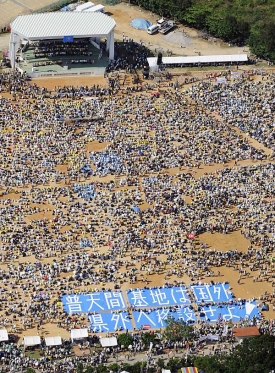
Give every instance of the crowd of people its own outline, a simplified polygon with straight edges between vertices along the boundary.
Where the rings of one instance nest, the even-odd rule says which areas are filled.
[[[147,57],[149,57],[150,53],[149,49],[144,45],[142,43],[138,43],[128,39],[121,42],[115,42],[115,50],[116,52],[114,60],[111,60],[106,68],[107,73],[111,71],[124,69],[129,72],[137,71],[135,70],[141,69],[148,64]]]
[[[72,56],[74,55],[79,56],[90,55],[89,48],[89,39],[78,39],[73,41],[67,42],[56,40],[44,41],[40,41],[33,43],[29,47],[31,46],[34,50],[34,54],[35,58],[49,57],[62,56]]]
[[[156,280],[158,284],[193,283],[217,278],[224,267],[233,267],[241,283],[252,276],[254,282],[265,282],[267,290],[257,298],[260,303],[265,302],[275,309],[274,244],[275,237],[274,218],[275,203],[274,194],[275,186],[273,97],[274,79],[258,82],[245,79],[226,85],[221,85],[198,82],[182,89],[159,89],[159,97],[153,96],[145,89],[140,92],[126,91],[121,81],[115,89],[98,86],[69,86],[47,89],[29,81],[27,76],[14,71],[0,74],[0,122],[1,158],[0,181],[1,192],[0,209],[0,242],[1,324],[10,333],[22,335],[26,330],[35,328],[39,333],[49,325],[67,330],[88,326],[87,315],[69,315],[63,309],[61,298],[64,294],[81,293],[111,289],[151,286]],[[54,365],[45,358],[35,362],[26,357],[22,349],[13,344],[11,348],[3,347],[0,352],[8,369],[31,365],[50,372],[59,364],[73,370],[80,358],[68,358],[63,350],[57,352],[58,358]],[[221,233],[225,235],[238,230],[248,241],[247,250],[219,250],[204,243],[199,237],[204,233]],[[274,333],[274,322],[269,323],[261,316],[256,323],[263,332]],[[213,328],[202,321],[197,327],[196,340]],[[93,365],[105,359],[101,352],[84,358]],[[215,166],[213,172],[197,175],[204,167]],[[250,141],[250,136],[265,146],[260,147]],[[102,150],[93,150],[92,144],[102,145]],[[224,323],[213,327],[223,331]]]

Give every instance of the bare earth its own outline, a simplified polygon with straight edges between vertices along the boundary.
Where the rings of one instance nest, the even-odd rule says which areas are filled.
[[[106,6],[106,12],[110,14],[115,20],[117,24],[115,31],[115,39],[122,40],[123,36],[134,39],[134,41],[146,43],[152,50],[162,47],[165,52],[168,49],[173,51],[175,55],[193,55],[199,51],[202,55],[219,54],[235,54],[243,52],[243,48],[234,47],[230,47],[220,41],[209,42],[199,38],[196,30],[181,26],[176,30],[174,43],[172,32],[168,38],[160,34],[154,35],[148,35],[146,31],[142,31],[136,30],[130,26],[130,21],[135,18],[139,17],[147,19],[154,23],[159,16],[124,3],[118,5],[110,7]],[[232,267],[219,267],[220,275],[214,267],[214,277],[209,277],[204,281],[229,281],[234,293],[237,298],[247,298],[258,297],[266,291],[272,293],[272,287],[270,282],[253,282],[253,275],[242,280],[240,285],[237,282],[238,278],[237,273]],[[199,238],[198,243],[205,242],[207,246],[221,251],[232,250],[236,250],[246,252],[249,244],[248,240],[238,231],[226,235],[206,233],[202,234]],[[106,87],[108,82],[102,77],[82,77],[36,79],[32,83],[51,89],[57,86],[72,85],[77,86],[84,85],[99,84]],[[56,323],[43,324],[43,330],[38,333],[47,336],[61,335],[63,337],[69,337],[69,332],[64,329],[58,328]],[[44,208],[48,213],[41,212],[31,216],[31,219],[52,219],[52,205],[45,203]],[[164,279],[163,274],[159,275],[154,274],[149,276],[149,286],[160,286],[164,284]],[[201,166],[194,176],[198,177],[206,173],[213,172],[222,166]],[[107,144],[94,142],[89,144],[86,150],[100,151],[104,149]],[[20,329],[19,334],[22,340],[23,335],[37,335],[37,328],[29,328],[24,331]],[[8,35],[0,36],[0,50],[5,50],[8,46]],[[184,40],[179,45],[179,32],[183,33],[188,39],[183,49]],[[275,318],[275,313],[271,310],[265,313],[265,318]],[[140,277],[134,287],[145,287]],[[16,194],[9,194],[3,198],[10,198],[14,200],[19,196]],[[192,280],[184,274],[182,280],[188,284]],[[122,289],[127,289],[133,286],[126,282],[122,284]],[[177,173],[179,169],[166,170],[172,175]],[[96,249],[102,252],[107,251],[107,247],[103,246]],[[240,165],[256,163],[251,161],[241,161]],[[175,280],[179,280],[172,276],[168,279],[171,283]],[[35,262],[35,258],[32,255],[27,261]],[[258,141],[253,140],[254,146],[263,147],[256,142]],[[42,263],[51,259],[41,259]],[[7,264],[1,264],[0,267],[5,268]],[[101,178],[100,181],[105,181],[109,178]],[[19,262],[25,261],[25,258],[20,258]],[[162,88],[163,93],[166,88]],[[57,296],[57,292],[52,296]]]

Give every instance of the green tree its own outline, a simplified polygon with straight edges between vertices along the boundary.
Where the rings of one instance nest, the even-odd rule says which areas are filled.
[[[133,337],[128,333],[121,333],[123,334],[119,334],[119,336],[117,338],[118,344],[121,346],[125,346],[123,347],[128,348],[130,344],[131,346],[133,342]]]
[[[165,363],[164,359],[160,358],[156,361],[156,364],[159,369],[160,370],[164,368],[165,367]]]
[[[95,369],[95,367],[91,366],[87,366],[89,367],[86,367],[85,373],[94,373]]]
[[[206,21],[209,33],[215,36],[223,39],[226,41],[233,41],[237,40],[240,36],[239,32],[237,19],[232,15],[227,13],[223,14],[217,14],[213,13],[208,17]]]
[[[76,373],[84,373],[84,368],[83,363],[80,362],[77,364]]]
[[[108,368],[103,364],[101,364],[96,367],[96,372],[99,373],[106,373],[108,372]]]
[[[257,22],[257,24],[252,27],[251,33],[249,39],[249,44],[251,48],[251,52],[259,56],[267,58],[273,61],[275,60],[275,20],[269,20],[268,19]]]
[[[108,370],[115,372],[118,372],[119,368],[120,370],[120,365],[117,363],[112,363],[114,364],[111,364],[108,366]]]
[[[270,335],[266,335],[268,334],[257,337],[244,339],[242,344],[238,345],[233,353],[226,357],[223,366],[223,372],[226,373],[236,372],[241,373],[268,373],[275,369],[275,336]]]
[[[166,327],[164,333],[164,337],[169,340],[172,341],[177,341],[181,340],[186,339],[188,340],[193,338],[194,334],[194,330],[192,326],[188,325],[181,319],[176,321],[174,317],[169,317],[165,320],[166,324]]]
[[[143,368],[147,365],[145,364],[147,363],[139,361],[135,363],[134,363],[129,370],[130,373],[138,373],[142,372]]]
[[[121,369],[122,371],[131,372],[132,365],[128,363],[123,363],[121,367]]]
[[[199,356],[195,357],[194,362],[194,366],[196,366],[199,370],[203,370],[208,373],[216,373],[221,371],[222,366],[220,362],[218,357],[214,355],[215,356]]]
[[[194,2],[190,8],[189,8],[187,13],[183,17],[186,22],[190,25],[195,27],[199,29],[201,29],[205,28],[207,19],[210,14],[211,14],[212,10],[211,3],[209,2]]]
[[[151,341],[153,344],[155,341],[155,334],[149,333],[150,332],[146,332],[141,335],[141,339],[145,346],[149,346]]]
[[[181,359],[177,358],[170,358],[167,363],[167,368],[173,373],[177,372],[182,366],[181,363]]]

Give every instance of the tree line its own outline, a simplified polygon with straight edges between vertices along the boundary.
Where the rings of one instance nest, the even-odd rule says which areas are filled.
[[[161,357],[156,357],[156,364],[148,366],[146,361],[138,361],[133,364],[125,362],[121,363],[103,364],[96,366],[89,366],[85,367],[81,362],[77,365],[76,373],[120,373],[124,371],[128,373],[159,373],[164,369],[170,370],[173,373],[181,373],[181,368],[193,366],[197,368],[199,372],[210,373],[231,373],[235,372],[242,373],[269,373],[274,372],[275,366],[275,337],[271,335],[260,335],[262,336],[245,339],[242,344],[237,345],[233,353],[229,354],[197,355],[190,354],[186,356],[170,358],[166,361]],[[35,373],[35,371],[29,370],[28,373]]]
[[[275,62],[275,0],[172,0],[130,0],[131,4],[135,4],[162,16],[172,18],[179,22],[203,31],[207,34],[241,46],[248,45],[252,53],[262,58]]]

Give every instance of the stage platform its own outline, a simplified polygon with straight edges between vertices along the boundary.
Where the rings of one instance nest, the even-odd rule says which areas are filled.
[[[66,55],[50,57],[42,56],[44,57],[37,57],[34,53],[35,49],[31,44],[26,51],[21,52],[15,67],[22,72],[26,72],[29,77],[33,78],[50,76],[81,75],[104,75],[105,69],[108,66],[109,60],[107,52],[102,52],[91,44],[89,47],[89,55]]]

